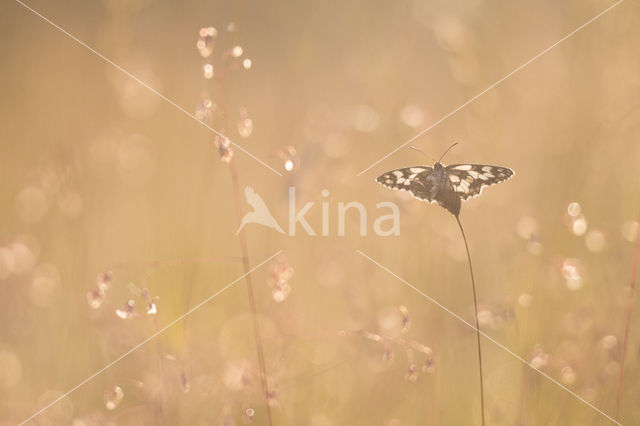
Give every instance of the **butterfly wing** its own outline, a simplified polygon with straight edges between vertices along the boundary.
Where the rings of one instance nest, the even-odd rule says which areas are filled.
[[[454,191],[463,201],[479,195],[484,187],[498,183],[506,180],[514,175],[513,170],[504,167],[479,164],[455,164],[446,166],[447,179],[451,182]]]
[[[457,216],[460,210],[460,200],[453,187],[450,181],[443,182],[438,180],[433,171],[433,167],[423,166],[416,166],[407,168],[398,169],[387,172],[378,177],[376,181],[382,185],[392,189],[408,191],[416,198],[420,200],[427,201],[431,203],[435,202]]]
[[[393,170],[385,173],[376,178],[377,183],[389,188],[399,190],[411,191],[411,183],[420,176],[424,179],[433,172],[432,167],[424,166],[417,166],[413,167],[404,168]]]

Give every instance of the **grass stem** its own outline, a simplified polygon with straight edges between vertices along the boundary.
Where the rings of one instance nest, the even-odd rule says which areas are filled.
[[[272,420],[269,399],[270,394],[266,374],[266,366],[260,328],[253,289],[251,276],[248,272],[251,270],[244,228],[239,234],[239,238],[242,255],[242,262],[246,274],[245,279],[250,307],[252,315],[254,334],[255,339],[261,385],[266,407],[267,425],[272,426]],[[242,217],[242,212],[239,182],[234,160],[229,166],[230,167],[235,203],[238,226],[240,226]]]
[[[638,260],[640,249],[640,215],[639,213],[638,222],[638,229],[636,237],[630,287],[625,324],[624,336],[622,348],[620,374],[617,397],[616,410],[616,419],[620,421],[620,412],[623,389],[625,364],[627,351],[632,310],[635,296],[635,289],[637,278],[637,272]]]
[[[251,277],[249,273],[251,269],[246,239],[245,231],[243,228],[239,234],[239,239],[242,257],[242,262],[244,270],[246,274],[245,279],[249,303],[251,312],[258,364],[261,387],[265,403],[267,426],[272,426],[272,418],[269,400],[270,396],[266,372],[266,367],[260,327]],[[235,158],[229,163],[237,222],[239,228],[242,220],[242,199],[237,169],[235,163]],[[228,121],[229,117],[227,109],[227,101],[224,80],[225,73],[223,72],[217,76],[220,101],[219,105],[223,124],[222,130],[225,135],[229,126]]]
[[[462,234],[466,250],[468,261],[472,284],[475,314],[475,319],[477,342],[477,349],[479,365],[480,392],[481,404],[481,411],[482,425],[485,426],[484,399],[483,372],[482,371],[482,357],[481,350],[480,331],[478,317],[478,308],[474,277],[470,253],[465,233],[462,225],[458,216],[456,214],[456,218]]]

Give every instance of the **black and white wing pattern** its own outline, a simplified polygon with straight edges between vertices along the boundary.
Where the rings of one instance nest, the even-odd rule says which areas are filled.
[[[393,170],[385,173],[376,178],[377,183],[392,189],[410,191],[411,183],[417,178],[421,179],[433,173],[433,168],[428,166],[413,166],[415,167],[410,167]]]
[[[430,202],[435,202],[456,216],[460,213],[461,201],[480,195],[483,187],[504,181],[515,175],[511,169],[503,167],[479,164],[454,164],[446,167],[437,161],[433,167],[423,166],[418,166],[398,169],[387,172],[379,176],[376,181],[382,185],[392,189],[409,191],[415,198]]]
[[[454,164],[445,167],[445,171],[448,178],[452,184],[454,190],[459,197],[464,200],[480,195],[483,187],[499,183],[508,179],[514,175],[513,170],[504,167],[479,164]]]
[[[441,206],[457,216],[460,210],[461,200],[454,190],[453,185],[450,180],[445,178],[443,167],[438,164],[436,169],[426,166],[417,166],[393,170],[383,174],[375,180],[382,185],[392,189],[409,191],[415,198],[432,203],[437,203]]]

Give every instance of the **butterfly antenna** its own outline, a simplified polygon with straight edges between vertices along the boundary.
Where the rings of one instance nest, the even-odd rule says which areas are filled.
[[[410,146],[409,148],[416,151],[421,153],[426,156],[435,161],[436,160],[426,154],[425,152],[421,150],[414,146]]]
[[[457,142],[453,144],[452,144],[442,155],[438,161],[438,163],[442,160],[447,153],[455,146],[458,144]]]

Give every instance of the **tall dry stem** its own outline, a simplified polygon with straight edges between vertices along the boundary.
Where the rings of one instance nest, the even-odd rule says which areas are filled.
[[[479,326],[477,300],[474,277],[470,253],[465,233],[458,215],[455,215],[462,234],[466,250],[470,272],[473,294],[475,314],[475,321],[477,341],[477,349],[479,365],[480,392],[481,402],[481,411],[482,425],[485,426],[484,399],[483,374],[482,369],[482,356],[481,351],[480,330]]]
[[[633,263],[632,266],[631,281],[628,300],[623,341],[621,359],[620,375],[618,387],[616,410],[616,419],[620,420],[620,410],[622,398],[626,357],[628,346],[628,342],[631,318],[635,295],[635,289],[637,278],[637,272],[638,260],[640,249],[640,213],[638,219],[638,229],[636,235]]]

